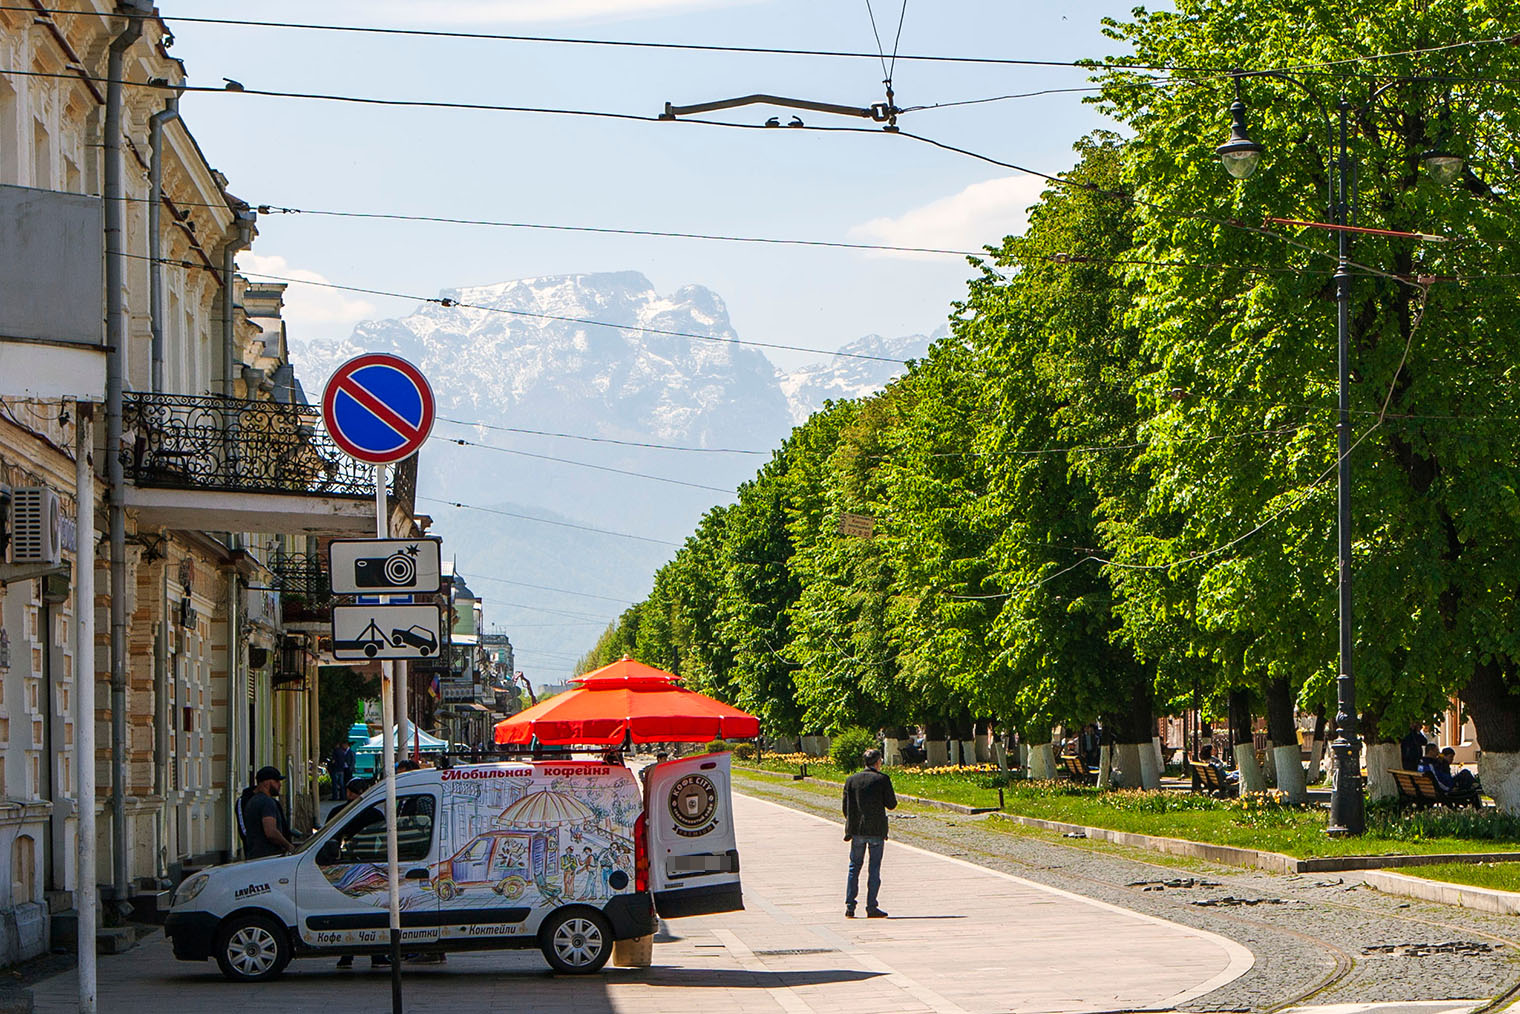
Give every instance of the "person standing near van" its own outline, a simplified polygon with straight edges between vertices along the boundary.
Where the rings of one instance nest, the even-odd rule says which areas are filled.
[[[882,753],[874,747],[864,752],[862,770],[850,776],[844,784],[842,805],[845,822],[844,840],[851,842],[844,915],[848,918],[855,918],[860,874],[863,863],[867,866],[867,893],[866,914],[868,918],[885,918],[888,914],[878,906],[881,861],[888,832],[887,810],[897,808],[897,799],[889,776],[881,772]]]
[[[276,855],[287,854],[293,850],[288,819],[278,801],[283,775],[276,767],[265,766],[256,773],[253,793],[246,798],[243,807],[246,858],[255,859]]]

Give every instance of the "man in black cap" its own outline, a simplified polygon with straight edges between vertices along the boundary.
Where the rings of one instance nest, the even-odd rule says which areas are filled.
[[[243,821],[245,832],[245,855],[248,860],[289,853],[293,850],[288,820],[277,799],[284,777],[276,767],[266,766],[259,769],[255,776],[253,790],[243,805]]]

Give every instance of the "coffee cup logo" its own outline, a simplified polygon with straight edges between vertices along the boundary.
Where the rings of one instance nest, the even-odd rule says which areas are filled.
[[[708,777],[698,774],[691,774],[680,779],[672,786],[668,802],[668,809],[677,826],[676,831],[684,836],[698,836],[706,833],[716,824],[713,820],[717,805],[717,794],[715,786]]]

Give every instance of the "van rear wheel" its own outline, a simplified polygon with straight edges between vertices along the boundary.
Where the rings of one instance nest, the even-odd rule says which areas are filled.
[[[280,974],[291,960],[291,948],[286,929],[276,920],[267,916],[250,913],[233,917],[225,923],[218,934],[215,955],[219,968],[227,979],[237,982],[255,982],[270,979]]]
[[[567,974],[589,974],[597,971],[605,965],[611,954],[613,943],[611,926],[601,914],[589,909],[569,909],[552,915],[541,931],[541,948],[547,961],[556,971]]]

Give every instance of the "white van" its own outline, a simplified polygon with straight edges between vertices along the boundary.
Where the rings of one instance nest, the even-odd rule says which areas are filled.
[[[654,933],[656,913],[667,918],[743,909],[732,813],[729,755],[721,752],[672,760],[647,768],[644,790],[627,767],[583,760],[513,762],[402,772],[396,778],[402,938],[407,953],[538,947],[555,971],[593,973],[607,962],[614,941]],[[193,875],[179,886],[165,925],[177,959],[200,961],[214,957],[227,979],[255,982],[277,976],[293,957],[382,953],[390,942],[383,784],[342,809],[293,853],[216,867]]]

